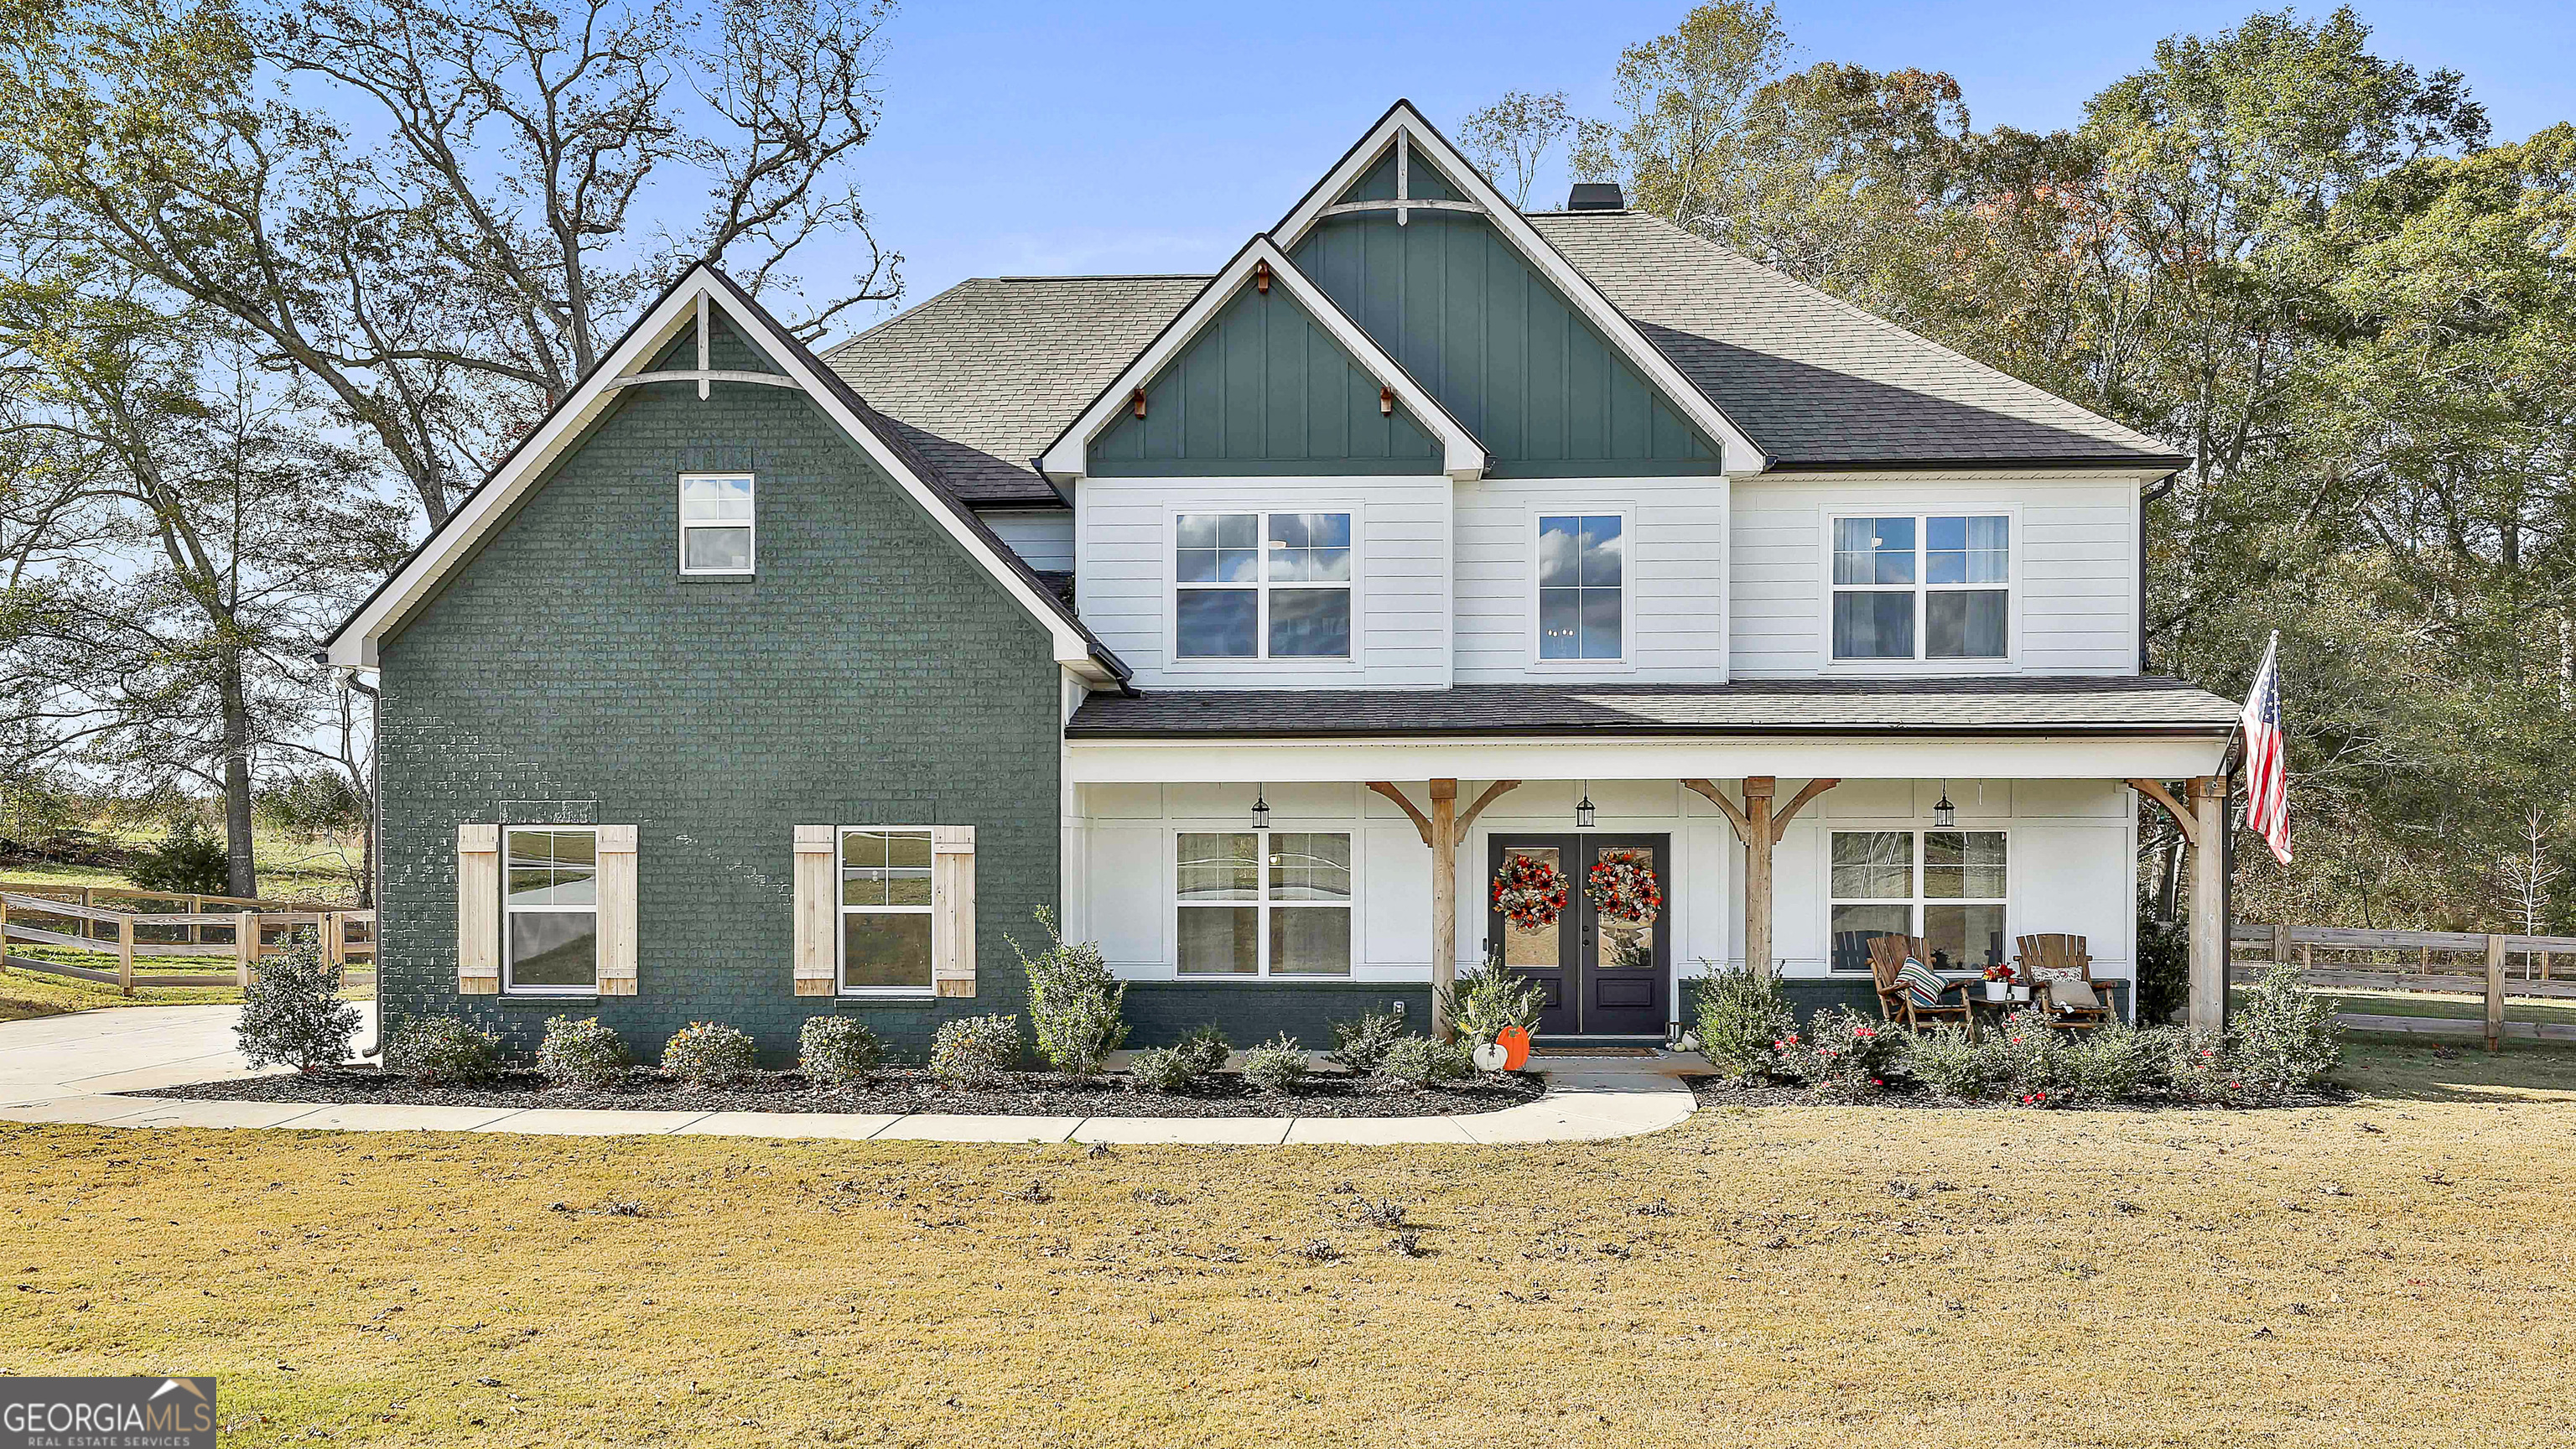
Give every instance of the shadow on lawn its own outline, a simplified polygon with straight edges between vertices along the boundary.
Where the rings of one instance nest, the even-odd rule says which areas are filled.
[[[2561,1099],[2576,1101],[2576,1049],[2550,1043],[2508,1039],[2501,1053],[2490,1056],[2475,1039],[2440,1039],[2406,1034],[2348,1032],[2345,1059],[2331,1080],[2365,1097],[2398,1101],[2498,1103]]]

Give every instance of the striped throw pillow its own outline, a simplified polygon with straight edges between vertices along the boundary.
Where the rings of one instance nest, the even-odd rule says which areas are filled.
[[[1908,957],[1901,965],[1897,974],[1897,983],[1905,989],[1914,1005],[1927,1007],[1940,1005],[1940,995],[1949,985],[1937,974],[1917,959]]]

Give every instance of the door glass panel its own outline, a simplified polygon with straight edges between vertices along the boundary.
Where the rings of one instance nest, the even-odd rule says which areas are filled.
[[[1650,969],[1656,964],[1653,959],[1654,919],[1633,923],[1601,912],[1597,917],[1598,933],[1595,965],[1602,970]],[[1657,853],[1650,847],[1619,847],[1626,852],[1641,858],[1648,868],[1655,871],[1659,890],[1665,886]]]
[[[1501,925],[1505,964],[1516,967],[1557,968],[1562,964],[1561,937],[1565,924],[1561,916],[1559,920],[1537,930],[1522,930],[1506,920]],[[1508,848],[1506,858],[1523,858],[1561,868],[1561,851],[1554,847]]]

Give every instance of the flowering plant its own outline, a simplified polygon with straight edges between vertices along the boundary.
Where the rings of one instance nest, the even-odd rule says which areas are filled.
[[[2016,968],[2010,963],[1999,962],[1985,967],[1983,973],[1983,979],[1992,982],[2012,982],[2018,979]]]
[[[1587,877],[1587,897],[1602,916],[1635,925],[1649,925],[1659,917],[1663,902],[1660,883],[1647,852],[1628,849],[1603,850]]]
[[[1526,932],[1543,930],[1558,920],[1568,899],[1569,884],[1565,873],[1554,863],[1519,854],[1510,854],[1492,880],[1491,903],[1514,929]]]

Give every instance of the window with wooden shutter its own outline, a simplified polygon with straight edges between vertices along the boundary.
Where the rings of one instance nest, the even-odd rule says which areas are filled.
[[[830,825],[797,825],[794,831],[793,890],[794,894],[793,977],[796,996],[831,996],[836,988],[839,922],[836,829]]]
[[[489,823],[462,823],[457,830],[457,988],[460,994],[498,994],[500,989],[500,913],[501,898],[499,826]]]
[[[597,928],[598,932],[597,991],[601,996],[637,994],[637,828],[632,825],[602,825],[597,828]]]
[[[933,828],[933,983],[937,996],[971,998],[977,994],[977,957],[975,889],[975,826],[938,826]]]

